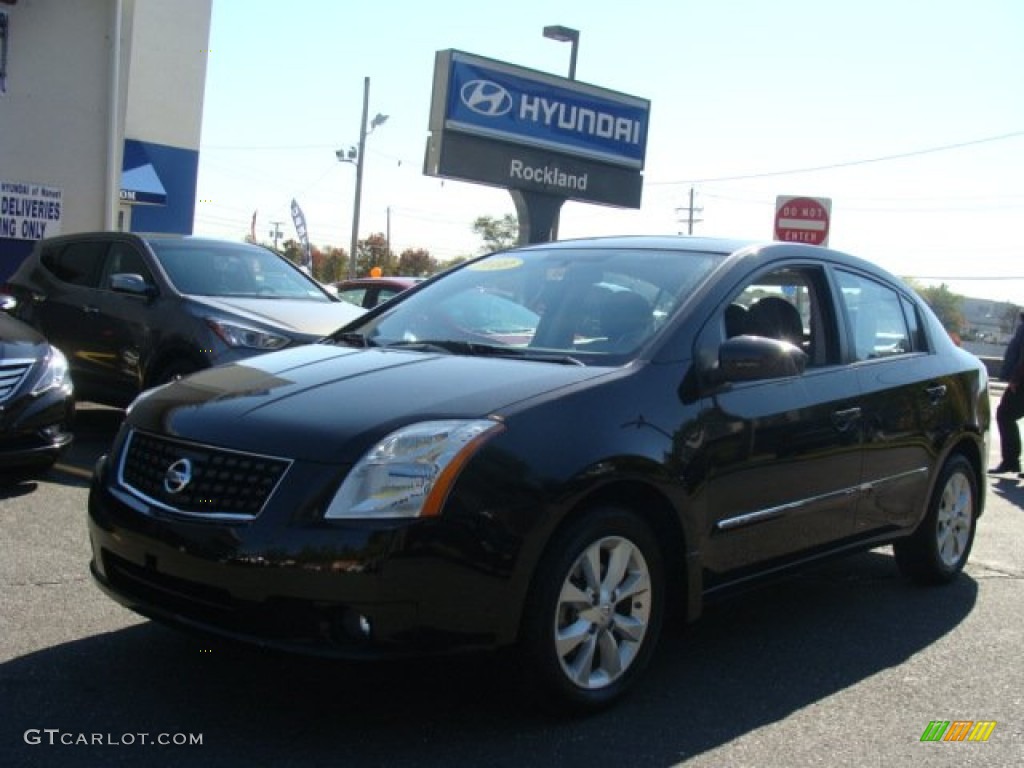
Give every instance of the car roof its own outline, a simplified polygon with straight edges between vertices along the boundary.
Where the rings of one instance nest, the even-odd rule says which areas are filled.
[[[416,283],[426,279],[421,277],[397,276],[382,276],[380,277],[366,277],[347,279],[338,281],[333,285],[340,286],[377,285],[389,284],[410,287]]]

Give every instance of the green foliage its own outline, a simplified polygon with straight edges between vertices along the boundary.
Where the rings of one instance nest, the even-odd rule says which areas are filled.
[[[963,296],[951,292],[945,283],[938,286],[922,286],[912,283],[912,286],[921,297],[931,308],[947,331],[960,334],[965,326],[965,321],[962,310]]]
[[[512,214],[505,214],[500,220],[489,216],[480,216],[474,222],[472,227],[474,232],[482,237],[484,244],[482,250],[487,251],[501,250],[516,245],[519,238],[519,227],[517,217]]]
[[[428,251],[421,249],[408,249],[402,252],[398,260],[397,274],[412,277],[428,276],[439,270],[440,263],[431,257]]]
[[[382,275],[428,276],[466,261],[470,255],[458,256],[444,262],[434,259],[425,248],[408,248],[397,257],[390,250],[386,234],[375,233],[357,243],[355,277],[369,276],[373,267],[379,267]],[[500,219],[487,216],[478,217],[473,224],[473,231],[484,239],[482,251],[486,252],[513,247],[518,241],[518,223],[514,214],[507,214]],[[348,278],[350,264],[347,249],[330,246],[320,247],[311,244],[312,276],[321,283],[334,283]],[[296,239],[285,240],[280,253],[298,266],[304,263],[304,249]],[[273,249],[273,244],[257,242],[246,234],[244,240]]]

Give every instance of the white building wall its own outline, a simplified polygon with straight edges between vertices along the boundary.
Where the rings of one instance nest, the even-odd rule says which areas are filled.
[[[120,145],[116,147],[117,157],[110,158],[109,127],[111,123],[110,94],[112,35],[117,0],[91,0],[82,3],[63,0],[22,0],[16,4],[0,6],[9,18],[6,93],[0,94],[0,180],[42,184],[63,190],[63,215],[60,223],[62,232],[104,227],[107,215],[107,164],[120,168]]]
[[[194,150],[199,148],[212,7],[212,0],[137,0],[134,13],[125,137],[149,142]]]
[[[144,143],[165,175],[166,205],[145,209],[145,223],[155,231],[190,232],[195,203],[195,186],[213,0],[19,0],[12,5],[0,4],[9,21],[5,89],[0,90],[0,183],[8,184],[8,195],[18,196],[19,210],[31,210],[32,203],[52,201],[56,190],[61,213],[59,221],[37,221],[26,238],[19,220],[17,236],[12,236],[14,218],[0,219],[0,284],[25,256],[38,236],[115,227],[127,208],[119,201],[125,138]]]

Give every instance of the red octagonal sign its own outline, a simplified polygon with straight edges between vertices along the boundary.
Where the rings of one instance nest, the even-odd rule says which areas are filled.
[[[777,199],[774,232],[775,239],[780,241],[804,243],[814,245],[827,245],[829,232],[831,200],[827,198],[794,197],[780,196]]]

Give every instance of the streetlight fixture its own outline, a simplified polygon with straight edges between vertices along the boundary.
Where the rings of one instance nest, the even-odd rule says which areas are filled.
[[[571,81],[575,79],[577,56],[580,32],[575,29],[559,25],[552,25],[543,27],[544,37],[550,39],[562,42],[570,42],[571,46],[570,63],[568,77]]]
[[[580,34],[578,30],[560,25],[550,25],[543,28],[543,37],[561,42],[571,42],[570,60],[568,76],[568,80],[575,80],[578,47]],[[551,239],[557,241],[560,218],[560,211],[554,215],[551,231]]]
[[[366,137],[378,127],[384,124],[390,116],[379,113],[368,123],[368,110],[370,78],[364,77],[364,94],[358,147],[354,146],[349,147],[347,151],[342,149],[336,150],[336,156],[339,161],[352,163],[356,168],[355,189],[350,250],[349,270],[348,275],[349,279],[354,279],[356,268],[356,253],[358,238],[363,172],[363,162]]]

